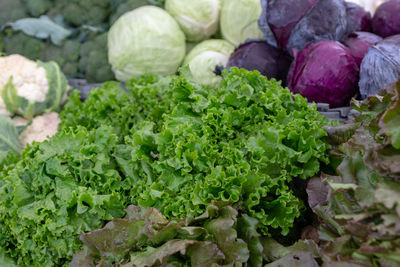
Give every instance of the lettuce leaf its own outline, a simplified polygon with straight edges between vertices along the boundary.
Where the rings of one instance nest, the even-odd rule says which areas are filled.
[[[400,171],[399,167],[400,155],[397,132],[400,125],[400,120],[396,119],[399,112],[400,83],[396,83],[381,90],[377,95],[368,97],[365,101],[355,103],[355,107],[360,111],[360,116],[356,120],[354,127],[340,126],[342,130],[338,129],[327,131],[330,136],[329,140],[342,140],[334,144],[334,153],[341,158],[341,162],[337,169],[337,176],[325,175],[311,179],[307,188],[310,206],[320,218],[319,235],[321,242],[321,249],[320,256],[324,263],[333,266],[347,264],[351,266],[396,266],[400,264],[399,250],[400,242]]]
[[[117,219],[110,222],[102,229],[82,234],[80,238],[85,245],[82,251],[74,255],[71,267],[93,266],[100,263],[105,264],[121,264],[121,266],[163,266],[169,263],[178,264],[189,264],[193,266],[221,266],[213,264],[226,264],[233,265],[247,262],[249,255],[249,251],[245,242],[237,237],[236,225],[238,212],[225,204],[214,203],[208,207],[206,212],[197,218],[175,219],[168,221],[157,209],[134,206],[128,206],[127,211],[127,217],[123,219]]]

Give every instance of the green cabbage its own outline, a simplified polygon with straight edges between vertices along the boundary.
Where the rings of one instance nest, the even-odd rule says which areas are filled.
[[[165,4],[165,9],[178,23],[185,34],[188,41],[194,42],[206,39],[215,34],[218,28],[220,5],[220,0],[188,0],[184,1],[178,0],[167,0]]]
[[[112,26],[108,34],[108,57],[117,79],[121,81],[128,81],[132,78],[148,73],[166,75],[175,73],[183,60],[185,53],[185,36],[174,19],[163,9],[153,6],[144,6],[127,13],[120,17]]]
[[[225,67],[228,61],[231,54],[234,50],[234,46],[225,40],[207,40],[202,42],[194,47],[185,58],[183,65],[188,64],[194,78],[201,84],[215,87],[218,86],[222,79],[221,76],[216,75],[215,72],[216,66],[221,66]]]
[[[242,43],[248,39],[264,39],[263,35],[261,31],[258,26],[258,19],[262,11],[261,4],[260,0],[222,0],[222,4],[220,18],[220,26],[223,38],[230,42],[236,46]]]

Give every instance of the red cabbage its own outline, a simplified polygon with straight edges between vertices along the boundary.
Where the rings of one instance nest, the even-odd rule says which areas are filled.
[[[386,37],[398,34],[400,34],[400,18],[399,20],[400,12],[400,0],[389,0],[378,7],[373,17],[372,24],[373,32],[383,37]]]
[[[342,41],[342,43],[346,45],[349,49],[354,57],[356,61],[358,66],[360,66],[362,61],[370,46],[374,45],[382,40],[383,39],[379,36],[372,33],[366,32],[354,32]]]
[[[277,80],[281,80],[283,85],[286,86],[286,79],[289,68],[293,59],[282,50],[278,48],[272,46],[263,41],[250,41],[250,42],[243,44],[237,48],[230,58],[228,62],[227,67],[236,67],[243,68],[249,70],[257,70],[263,75],[269,78],[274,78]]]
[[[299,53],[295,53],[295,59],[290,69],[288,77],[288,87],[292,92],[300,94],[305,97],[311,102],[328,103],[331,108],[340,107],[349,105],[350,100],[357,92],[358,73],[359,69],[356,62],[349,49],[337,42],[333,41],[322,41],[317,43],[309,44],[304,50]]]
[[[346,34],[347,28],[347,20],[346,7],[343,0],[261,0],[263,11],[259,20],[259,25],[265,36],[268,43],[274,45],[270,38],[270,31],[272,31],[278,46],[292,53],[292,49],[302,50],[308,43],[325,40],[340,40]]]
[[[355,3],[351,2],[345,2],[346,6],[347,18],[347,32],[350,33],[358,31],[369,32],[373,31],[372,30],[372,18],[370,12],[366,11],[363,7]]]
[[[370,47],[361,64],[360,69],[360,79],[359,83],[360,93],[363,98],[367,97],[369,95],[374,95],[377,91],[386,86],[397,81],[400,76],[400,34],[398,34],[384,39],[375,45]]]

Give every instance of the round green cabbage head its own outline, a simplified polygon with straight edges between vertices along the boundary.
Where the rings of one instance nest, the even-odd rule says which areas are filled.
[[[192,42],[204,40],[215,34],[218,28],[220,5],[220,0],[167,0],[165,6],[166,11],[176,20],[186,36],[187,40]]]
[[[258,26],[258,19],[262,11],[261,4],[261,0],[222,0],[221,6],[220,21],[220,27],[223,38],[227,40],[236,46],[242,43],[248,39],[264,39],[263,35],[261,31]]]
[[[211,39],[202,42],[195,46],[185,58],[183,65],[188,65],[191,72],[194,77],[200,84],[209,86],[214,87],[218,86],[222,78],[214,73],[216,66],[226,66],[230,56],[234,50],[234,46],[226,40],[218,39]]]
[[[109,31],[108,38],[108,58],[117,79],[121,81],[126,82],[132,78],[145,74],[156,74],[167,75],[174,74],[181,63],[185,55],[185,36],[174,19],[163,9],[153,6],[144,6],[126,13],[122,16],[114,23]]]

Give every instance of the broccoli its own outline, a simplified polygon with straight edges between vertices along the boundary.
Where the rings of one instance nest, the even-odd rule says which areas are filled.
[[[40,54],[45,46],[44,42],[34,37],[31,37],[21,32],[15,32],[9,28],[2,33],[6,36],[4,37],[5,43],[5,47],[4,51],[6,55],[19,54],[32,60],[38,59]]]
[[[111,65],[108,63],[107,46],[107,33],[103,33],[92,40],[86,42],[81,45],[79,66],[80,70],[84,75],[85,79],[89,82],[101,82],[114,79],[114,75],[111,69]]]
[[[121,16],[125,13],[132,10],[145,5],[148,5],[148,1],[146,0],[127,0],[123,1],[119,1],[119,4],[115,6],[115,10],[113,12],[110,17],[110,25],[111,25]]]
[[[54,5],[54,1],[50,0],[23,0],[29,12],[32,16],[37,17],[44,14]]]
[[[53,17],[57,15],[62,15],[67,23],[71,24],[73,26],[92,25],[98,25],[106,21],[110,13],[110,0],[59,0],[55,7],[49,11],[48,15]]]
[[[162,7],[164,4],[165,0],[114,0],[111,5],[112,10],[112,14],[111,14],[109,23],[112,24],[121,16],[125,13],[129,11],[133,10],[139,7],[147,5],[154,5]]]
[[[71,40],[66,40],[62,46],[57,46],[50,43],[46,44],[45,49],[43,49],[39,57],[40,60],[44,61],[48,61],[52,60],[57,62],[64,74],[69,77],[77,77],[78,75],[79,60],[80,48],[81,44],[77,41]]]
[[[21,1],[22,0],[1,0],[0,3],[0,27],[8,22],[12,22],[14,21],[28,16],[26,7],[25,6]]]

